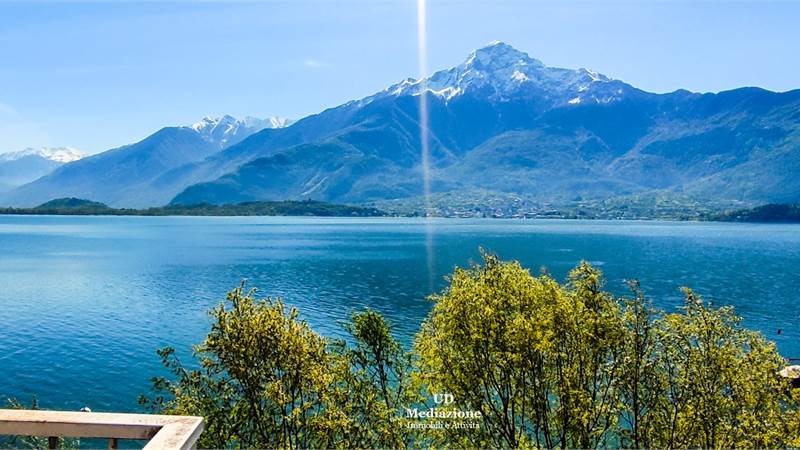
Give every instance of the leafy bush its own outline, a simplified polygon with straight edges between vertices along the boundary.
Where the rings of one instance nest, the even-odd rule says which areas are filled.
[[[381,446],[400,447],[405,441],[401,427],[395,426],[397,407],[411,397],[407,386],[408,356],[391,336],[383,317],[370,311],[354,315],[350,328],[357,346],[351,349],[341,342],[327,340],[312,331],[293,308],[288,308],[278,299],[255,300],[255,290],[246,291],[242,285],[228,294],[227,302],[210,311],[214,322],[211,331],[203,343],[195,348],[201,368],[189,371],[176,357],[173,349],[167,348],[158,352],[176,379],[154,378],[154,388],[160,395],[150,399],[143,397],[139,401],[154,410],[174,414],[200,415],[206,418],[206,427],[198,445],[204,448],[242,447],[247,448],[316,448]]]
[[[297,313],[277,299],[255,300],[255,290],[234,289],[225,303],[211,311],[214,324],[204,343],[195,348],[201,369],[187,370],[168,348],[159,352],[174,379],[158,378],[153,381],[159,396],[141,401],[157,411],[205,416],[207,423],[200,447],[321,448],[396,448],[414,446],[521,448],[596,448],[600,447],[659,448],[787,447],[800,445],[800,397],[778,373],[784,362],[773,345],[757,333],[743,328],[731,308],[712,308],[690,290],[685,290],[685,304],[678,312],[666,314],[651,307],[636,282],[629,283],[633,295],[619,298],[603,290],[603,274],[588,263],[580,263],[562,285],[548,275],[533,276],[516,262],[505,262],[486,254],[482,264],[454,271],[447,289],[431,298],[434,304],[409,353],[393,338],[390,326],[380,314],[370,310],[353,315],[345,327],[351,336],[349,342],[326,339],[313,332]],[[425,407],[430,393],[448,393],[459,409],[479,412],[479,427],[424,430],[412,427],[407,408]]]

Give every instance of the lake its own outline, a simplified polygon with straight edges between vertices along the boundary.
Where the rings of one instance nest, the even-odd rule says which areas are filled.
[[[443,275],[479,259],[479,246],[506,259],[518,259],[535,273],[543,267],[560,280],[583,258],[605,271],[608,289],[624,294],[624,279],[638,278],[655,304],[671,311],[683,301],[678,288],[688,285],[718,305],[733,304],[748,326],[761,330],[787,357],[800,357],[800,276],[800,225],[662,222],[462,219],[328,218],[202,217],[98,217],[0,216],[0,398],[15,397],[28,402],[34,393],[45,408],[76,410],[86,405],[97,411],[138,411],[137,395],[148,391],[150,377],[165,374],[154,350],[167,345],[177,348],[182,358],[189,358],[191,345],[201,342],[210,326],[206,311],[224,300],[225,293],[246,279],[264,295],[280,296],[297,308],[316,331],[331,337],[343,337],[340,322],[365,305],[385,313],[403,341],[408,344],[431,306],[425,295],[444,286]]]

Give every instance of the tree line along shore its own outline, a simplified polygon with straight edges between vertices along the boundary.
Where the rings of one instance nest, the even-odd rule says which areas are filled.
[[[425,216],[421,212],[413,209],[407,211],[384,208],[380,205],[349,205],[310,200],[255,201],[221,205],[208,204],[182,205],[171,205],[138,209],[134,208],[114,208],[98,202],[75,198],[63,198],[52,200],[32,208],[0,208],[0,215],[87,215],[110,216],[275,216],[372,217],[388,216],[411,217]],[[476,209],[472,215],[438,210],[432,214],[438,217],[467,217],[564,219],[673,220],[773,223],[800,223],[800,204],[766,204],[758,207],[717,211],[709,210],[689,211],[688,207],[659,211],[655,208],[638,208],[632,205],[617,205],[606,208],[595,205],[591,209],[551,208],[538,213],[512,214],[482,212]]]

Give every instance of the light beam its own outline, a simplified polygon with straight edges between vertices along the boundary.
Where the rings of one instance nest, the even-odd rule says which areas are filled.
[[[434,269],[433,216],[431,204],[429,131],[428,127],[429,117],[427,98],[427,46],[426,23],[426,0],[417,0],[417,31],[419,75],[419,115],[421,162],[425,216],[426,250],[429,288],[429,292],[433,292],[435,273]]]

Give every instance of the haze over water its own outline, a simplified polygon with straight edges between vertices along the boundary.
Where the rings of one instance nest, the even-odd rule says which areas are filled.
[[[431,306],[425,298],[429,293],[428,245],[432,245],[436,290],[445,286],[444,275],[479,258],[479,246],[508,259],[518,259],[536,274],[542,266],[560,280],[583,258],[604,270],[610,291],[625,293],[624,279],[639,278],[644,289],[657,306],[672,310],[683,301],[678,287],[688,285],[718,305],[733,304],[748,325],[776,341],[783,356],[800,357],[800,295],[796,289],[800,264],[800,225],[770,225],[707,223],[432,219],[432,228],[422,219],[225,218],[159,217],[56,217],[0,216],[0,398],[15,397],[27,402],[35,393],[44,407],[70,410],[87,405],[96,411],[137,411],[136,397],[149,389],[149,377],[164,374],[154,350],[169,344],[188,362],[190,346],[203,340],[210,323],[205,311],[224,300],[225,293],[246,278],[265,295],[281,296],[299,310],[317,332],[332,337],[343,337],[340,322],[365,305],[385,313],[407,345]]]

